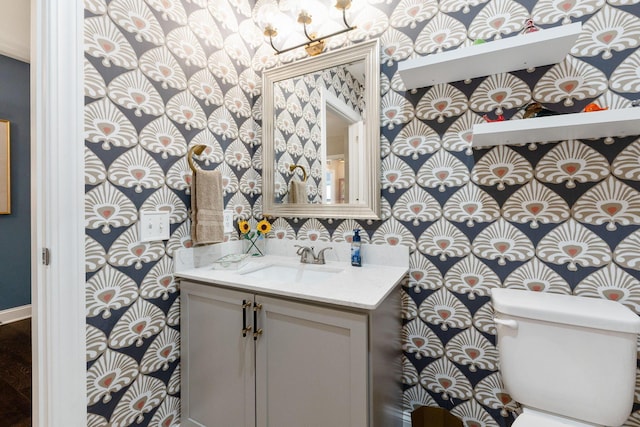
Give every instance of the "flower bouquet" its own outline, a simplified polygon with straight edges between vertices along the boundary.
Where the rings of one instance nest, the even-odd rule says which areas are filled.
[[[256,224],[256,230],[251,230],[251,227],[248,221],[239,221],[238,226],[240,234],[240,238],[244,241],[244,252],[253,256],[264,256],[265,248],[264,236],[271,231],[271,225],[265,218]]]

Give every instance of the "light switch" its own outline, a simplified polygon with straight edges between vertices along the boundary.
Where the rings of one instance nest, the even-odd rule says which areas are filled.
[[[140,242],[146,242],[168,240],[170,237],[170,213],[161,211],[140,211],[139,230]]]
[[[223,221],[224,233],[230,233],[234,231],[233,222],[233,211],[231,210],[225,210],[223,214]]]

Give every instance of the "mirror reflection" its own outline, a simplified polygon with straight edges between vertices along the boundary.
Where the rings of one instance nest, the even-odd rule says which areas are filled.
[[[377,218],[379,214],[379,80],[378,43],[372,41],[287,65],[264,72],[264,102],[263,129],[264,192],[263,196],[265,213],[280,216]]]
[[[360,141],[364,118],[364,60],[340,65],[284,80],[274,83],[275,127],[274,131],[275,153],[275,203],[288,203],[337,204],[355,202],[359,199],[358,178],[359,174],[358,141]]]

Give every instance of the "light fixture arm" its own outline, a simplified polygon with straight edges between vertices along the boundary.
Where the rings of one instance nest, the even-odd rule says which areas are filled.
[[[281,52],[283,51],[279,51],[274,45],[273,40],[273,35],[269,35],[269,42],[273,50],[277,52],[277,54],[283,53]]]
[[[354,26],[350,26],[347,21],[346,16],[346,10],[350,5],[350,3],[349,2],[349,6],[345,7],[342,8],[342,16],[344,25],[347,29],[347,31],[350,30],[357,28]]]
[[[310,42],[312,42],[316,40],[310,35],[309,34],[307,30],[307,21],[303,22],[303,26],[304,34]],[[297,46],[299,47],[306,44],[307,43],[302,43],[304,44]]]

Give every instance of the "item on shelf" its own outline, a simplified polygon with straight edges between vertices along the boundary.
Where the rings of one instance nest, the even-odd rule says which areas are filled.
[[[500,122],[505,120],[505,119],[504,115],[498,115],[496,119],[492,119],[486,114],[481,117],[488,123],[493,122]]]
[[[609,108],[607,107],[601,107],[596,103],[590,103],[584,108],[583,112],[590,112],[607,110]]]
[[[523,117],[524,119],[530,118],[550,116],[554,115],[563,114],[547,109],[541,104],[537,102],[533,102],[521,108],[525,110]]]
[[[520,34],[526,34],[534,32],[539,31],[539,28],[535,26],[534,22],[532,18],[529,18],[525,20],[525,21],[524,27]]]
[[[535,120],[510,120],[502,125],[494,125],[485,123],[481,121],[473,125],[472,147],[488,147],[506,144],[513,145],[517,144],[540,143],[551,141],[558,141],[605,138],[604,144],[613,141],[613,137],[626,137],[638,135],[638,123],[640,123],[640,108],[625,108],[613,109],[589,114],[577,112],[539,118]]]
[[[478,45],[486,43],[487,42],[483,39],[476,39],[475,41],[474,39],[473,45]]]
[[[632,101],[632,107],[636,107],[640,106],[640,99],[635,99],[637,100]]]

